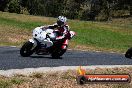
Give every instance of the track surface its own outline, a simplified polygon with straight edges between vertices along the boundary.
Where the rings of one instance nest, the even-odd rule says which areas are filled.
[[[21,57],[19,53],[19,48],[13,47],[0,47],[0,70],[15,69],[31,68],[46,67],[50,67],[67,66],[81,66],[98,65],[132,65],[132,60],[130,59],[125,58],[123,54],[110,53],[98,52],[94,52],[78,51],[68,51],[63,55],[62,59],[52,59],[49,55],[43,56],[44,55],[39,56],[34,54],[30,57]]]

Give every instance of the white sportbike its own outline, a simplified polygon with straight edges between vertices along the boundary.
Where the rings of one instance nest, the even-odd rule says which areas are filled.
[[[65,39],[69,39],[70,40],[75,34],[75,32],[73,31],[69,31],[67,35],[65,36],[66,37],[60,40],[56,40],[54,39],[58,36],[57,32],[52,29],[47,29],[43,30],[42,27],[38,27],[34,29],[33,32],[33,38],[28,40],[28,41],[24,43],[25,44],[21,47],[20,51],[20,55],[24,57],[27,57],[33,54],[34,53],[38,54],[39,55],[51,55],[53,59],[54,58],[58,58],[63,55],[66,51],[68,46],[64,49],[62,49],[63,41],[64,43]]]

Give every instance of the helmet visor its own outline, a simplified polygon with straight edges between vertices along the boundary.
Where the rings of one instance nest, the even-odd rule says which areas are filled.
[[[57,24],[60,26],[64,25],[64,22],[61,21],[57,21]]]

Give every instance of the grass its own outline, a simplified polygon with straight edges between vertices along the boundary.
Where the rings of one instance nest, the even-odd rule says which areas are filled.
[[[15,77],[17,78],[12,78],[10,81],[10,83],[19,85],[23,83],[25,80],[20,78]]]
[[[132,40],[132,35],[125,35],[120,33],[109,31],[111,30],[107,30],[99,28],[94,28],[96,29],[88,29],[74,30],[77,31],[78,34],[74,41],[76,41],[78,44],[89,45],[97,47],[99,47],[111,49],[122,50],[126,49],[126,47],[130,47],[132,43],[131,44]]]
[[[73,20],[69,20],[68,22],[70,26],[71,30],[75,31],[77,34],[74,39],[70,41],[69,48],[75,49],[79,49],[92,50],[106,51],[111,52],[109,51],[120,52],[124,52],[130,47],[132,47],[132,18],[128,18],[124,19],[115,19],[111,22],[95,22],[85,21]],[[18,14],[12,13],[0,12],[0,35],[2,36],[0,39],[0,45],[12,45],[21,46],[23,43],[25,41],[32,37],[32,30],[36,27],[38,26],[52,24],[56,22],[56,19],[54,18],[48,17],[44,17],[28,15]]]
[[[27,81],[23,78],[18,77],[20,78],[17,77],[7,78],[8,77],[3,77],[1,78],[0,76],[1,80],[0,78],[0,88],[16,88],[17,86],[23,84],[25,82]],[[16,87],[14,87],[15,85]]]
[[[12,19],[9,19],[0,17],[1,24],[5,25],[12,26],[19,28],[26,29],[32,29],[38,26],[40,26],[44,24],[40,22],[23,22]]]
[[[31,77],[38,78],[42,78],[43,76],[43,74],[41,73],[35,73],[31,75]]]
[[[122,83],[124,84],[118,83],[90,83],[82,85],[77,84],[76,78],[78,75],[77,71],[75,70],[68,70],[66,71],[60,71],[49,73],[50,72],[44,73],[36,73],[36,74],[34,73],[28,76],[24,75],[23,76],[19,75],[11,77],[6,77],[0,76],[0,88],[132,88],[132,82],[128,83]],[[91,69],[87,69],[86,72],[88,74],[130,74],[128,75],[132,76],[132,68],[130,67],[122,67],[120,68],[101,68]]]
[[[1,80],[0,83],[0,88],[9,88],[10,84],[9,82]]]

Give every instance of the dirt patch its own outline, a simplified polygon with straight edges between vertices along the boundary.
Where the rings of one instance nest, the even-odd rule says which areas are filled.
[[[19,45],[23,42],[24,42],[33,36],[31,36],[32,34],[32,30],[30,33],[28,30],[24,29],[19,29],[14,27],[4,26],[5,25],[2,26],[1,24],[0,29],[0,35],[3,37],[0,37],[0,44],[3,45]]]

